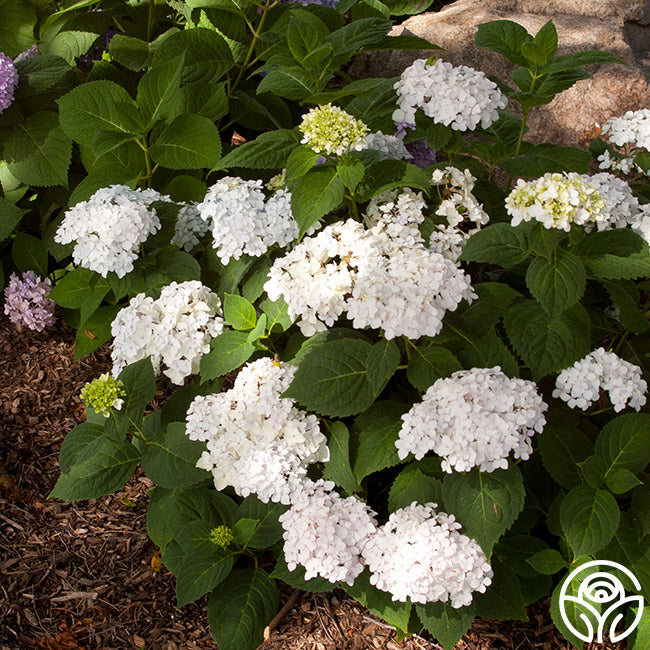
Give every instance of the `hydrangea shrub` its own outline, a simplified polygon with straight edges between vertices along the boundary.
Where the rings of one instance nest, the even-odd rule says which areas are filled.
[[[112,338],[113,371],[84,388],[87,421],[69,432],[60,454],[61,475],[51,496],[69,500],[95,498],[121,489],[139,464],[153,482],[146,527],[176,581],[179,607],[209,594],[207,615],[221,650],[255,650],[279,604],[277,580],[311,592],[341,587],[404,635],[425,629],[449,650],[479,616],[494,619],[526,618],[525,607],[550,593],[553,619],[568,640],[578,643],[557,613],[558,580],[589,559],[619,560],[638,575],[648,598],[647,552],[650,529],[650,418],[647,401],[650,343],[650,224],[644,113],[613,117],[589,151],[525,141],[527,114],[589,74],[583,66],[616,59],[600,51],[557,56],[557,33],[550,22],[534,36],[515,23],[499,21],[480,26],[476,44],[503,55],[517,66],[508,85],[469,68],[422,57],[395,79],[350,79],[345,67],[356,54],[381,48],[436,49],[418,37],[388,35],[392,15],[414,13],[426,2],[185,2],[108,5],[103,12],[72,4],[51,20],[39,20],[29,4],[7,20],[30,28],[0,31],[0,50],[13,59],[19,82],[0,118],[0,221],[4,270],[41,274],[65,321],[77,328],[76,353],[80,357]],[[149,404],[161,384],[171,395],[153,412]],[[645,647],[641,629],[633,650]]]

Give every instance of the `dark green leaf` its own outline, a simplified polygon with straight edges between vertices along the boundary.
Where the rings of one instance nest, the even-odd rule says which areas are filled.
[[[415,606],[420,620],[428,632],[447,650],[453,650],[456,644],[468,631],[475,617],[475,608],[474,604],[458,609],[452,608],[449,603],[434,602]]]
[[[292,213],[299,227],[300,236],[302,236],[324,216],[341,205],[345,194],[345,188],[343,183],[337,175],[336,170],[330,167],[314,169],[291,183],[290,188],[292,192]]]
[[[460,259],[465,261],[476,262],[488,262],[507,267],[516,265],[522,262],[529,254],[526,238],[522,229],[515,228],[505,223],[497,223],[488,226],[473,234],[466,243]]]
[[[43,242],[36,237],[20,232],[15,235],[12,247],[12,259],[19,271],[24,272],[31,270],[35,271],[37,275],[43,276],[47,276],[48,266],[48,254]]]
[[[543,433],[539,438],[539,446],[543,462],[546,469],[555,481],[564,488],[571,488],[579,484],[580,478],[577,465],[593,452],[593,444],[585,434],[578,429],[560,428],[552,426],[546,426]]]
[[[454,372],[461,370],[462,366],[456,357],[446,349],[440,346],[435,345],[431,345],[427,347],[423,346],[416,347],[412,352],[412,355],[407,367],[407,376],[412,385],[422,391],[427,390],[437,379],[450,376]]]
[[[323,475],[323,479],[333,481],[348,493],[352,494],[359,490],[359,486],[357,480],[351,466],[350,451],[350,434],[346,425],[338,420],[325,425],[328,431],[328,445],[330,452],[330,457],[324,468]]]
[[[245,332],[225,331],[210,342],[210,352],[202,357],[200,363],[200,373],[202,383],[225,374],[241,366],[248,360],[255,350],[254,346],[247,340],[248,336]]]
[[[221,650],[255,650],[263,642],[263,630],[277,610],[279,599],[278,587],[275,581],[271,580],[266,572],[258,568],[233,571],[221,584],[218,590],[213,591],[208,602],[208,618],[212,632]]]

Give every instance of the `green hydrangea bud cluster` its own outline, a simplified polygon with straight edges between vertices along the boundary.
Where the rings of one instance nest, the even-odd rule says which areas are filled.
[[[506,210],[512,217],[511,225],[515,226],[522,222],[533,220],[539,221],[547,228],[561,229],[568,232],[572,224],[581,225],[592,225],[603,218],[605,211],[605,204],[596,187],[588,182],[581,174],[573,173],[548,173],[533,181],[527,182],[521,179],[506,199]]]
[[[317,153],[331,155],[331,154],[342,155],[352,150],[360,151],[366,147],[366,136],[369,130],[365,123],[349,114],[340,108],[331,104],[327,104],[312,109],[305,115],[299,127],[304,136],[300,142],[306,144]]]
[[[270,178],[266,185],[267,189],[273,192],[276,192],[284,188],[286,184],[286,168],[278,174]]]
[[[212,529],[210,533],[210,541],[214,544],[224,549],[226,549],[231,544],[234,539],[233,531],[228,526],[222,525]]]
[[[83,402],[105,417],[109,417],[111,409],[119,410],[123,403],[123,399],[126,395],[122,382],[107,374],[103,374],[98,378],[85,384],[80,395]]]

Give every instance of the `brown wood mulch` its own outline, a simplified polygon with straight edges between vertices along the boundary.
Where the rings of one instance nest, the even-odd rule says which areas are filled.
[[[58,476],[58,453],[65,434],[84,418],[78,394],[83,384],[111,367],[106,347],[78,362],[73,361],[73,332],[62,324],[39,334],[18,328],[2,317],[0,321],[0,564],[0,650],[118,650],[136,648],[155,650],[216,650],[205,615],[205,598],[180,610],[175,609],[174,577],[159,564],[156,547],[147,537],[145,525],[149,479],[139,471],[119,494],[71,504],[46,498]],[[426,633],[397,643],[394,631],[340,591],[324,595],[299,593],[284,585],[281,590],[283,602],[292,601],[259,650],[442,650]],[[464,639],[456,646],[456,650],[568,650],[572,647],[558,635],[548,615],[548,601],[529,607],[529,622],[495,622],[478,620]]]

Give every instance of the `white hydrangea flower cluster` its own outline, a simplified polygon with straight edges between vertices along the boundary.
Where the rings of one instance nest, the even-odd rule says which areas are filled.
[[[642,377],[641,368],[622,359],[613,352],[608,352],[602,347],[595,350],[582,359],[560,372],[556,380],[553,396],[567,402],[569,407],[585,410],[599,399],[601,389],[607,392],[616,412],[620,412],[627,406],[638,411],[646,404],[647,383]]]
[[[438,59],[432,66],[424,59],[420,59],[404,70],[399,81],[395,85],[398,95],[398,107],[393,114],[393,121],[397,123],[404,122],[415,125],[415,115],[418,108],[434,121],[459,131],[474,130],[479,124],[486,129],[499,118],[498,109],[506,108],[507,100],[495,83],[491,81],[481,72],[466,66],[456,66]]]
[[[400,206],[400,198],[389,201],[393,208],[384,210],[377,205],[372,210],[385,216],[369,231],[354,220],[339,222],[327,227],[315,237],[307,238],[282,258],[275,260],[264,288],[272,301],[282,295],[287,302],[289,315],[293,318],[300,317],[298,324],[304,335],[310,336],[331,326],[346,311],[355,328],[371,327],[384,329],[384,336],[389,339],[402,334],[414,339],[424,335],[434,336],[440,331],[445,310],[454,310],[463,299],[471,300],[475,297],[469,277],[451,261],[426,248],[417,228],[391,221],[395,205]],[[403,203],[407,210],[397,216],[405,221],[419,218],[416,206],[421,199],[407,193]]]
[[[630,145],[650,151],[650,109],[643,109],[635,111],[628,111],[622,116],[610,118],[603,127],[602,131],[614,145],[621,147],[626,145]]]
[[[153,202],[170,199],[153,190],[133,190],[123,185],[113,185],[96,191],[87,201],[79,202],[67,212],[54,237],[55,241],[62,244],[76,242],[72,254],[75,263],[83,267],[94,271],[105,277],[110,272],[114,272],[121,278],[133,270],[133,262],[137,259],[139,246],[152,234],[159,230],[161,225],[155,210],[149,208]]]
[[[174,236],[170,242],[185,250],[189,251],[199,244],[200,238],[212,229],[212,224],[211,219],[203,219],[195,204],[186,204],[178,213]]]
[[[284,529],[284,553],[288,567],[292,572],[298,564],[305,568],[305,579],[311,579],[319,575],[333,583],[340,581],[352,585],[365,566],[361,557],[369,537],[376,531],[376,520],[369,507],[354,497],[342,498],[334,489],[334,483],[321,480],[314,482],[305,480],[293,496],[291,508],[278,518]]]
[[[467,168],[463,171],[453,166],[448,166],[443,170],[439,169],[434,171],[431,180],[432,185],[440,187],[442,201],[435,214],[444,217],[450,226],[457,226],[466,221],[473,222],[477,229],[489,222],[489,217],[475,197],[472,192],[475,185],[476,179]]]
[[[423,222],[425,217],[423,212],[426,207],[426,203],[423,198],[422,192],[416,192],[409,188],[401,188],[387,191],[374,197],[368,204],[364,218],[364,222],[368,228],[372,228],[380,222],[385,221],[405,226],[416,226]]]
[[[366,149],[374,150],[379,152],[379,160],[393,159],[398,160],[411,160],[413,156],[408,150],[405,145],[402,138],[395,135],[387,135],[382,133],[382,130],[374,133],[370,133],[366,138]]]
[[[404,602],[409,598],[414,602],[424,604],[428,602],[450,602],[452,607],[459,608],[471,604],[474,592],[483,593],[492,581],[493,572],[485,555],[476,541],[458,532],[461,527],[452,515],[436,511],[437,503],[421,505],[414,503],[391,514],[387,522],[376,530],[363,549],[363,558],[371,570],[370,582],[379,589],[391,593],[394,601]]]
[[[615,171],[619,171],[624,174],[629,174],[634,169],[637,171],[643,171],[635,162],[633,157],[629,156],[614,157],[611,155],[609,150],[606,150],[597,157],[599,164],[599,168],[606,170],[610,169]]]
[[[187,411],[187,434],[190,439],[205,441],[207,448],[196,465],[212,472],[217,491],[231,485],[240,496],[255,494],[264,502],[272,501],[288,504],[305,479],[308,465],[318,461],[328,461],[329,455],[326,437],[321,433],[317,417],[296,408],[294,400],[281,397],[292,381],[296,368],[266,357],[247,364],[238,374],[232,389],[218,394],[196,397]]]
[[[397,237],[390,236],[397,228],[378,223],[370,232],[375,243],[375,254],[365,260],[360,267],[347,303],[347,315],[356,329],[368,327],[383,329],[385,338],[390,339],[403,335],[415,340],[423,336],[436,336],[442,328],[442,320],[447,311],[454,311],[463,299],[470,301],[477,296],[473,291],[470,277],[453,262],[442,255],[426,247],[418,231],[413,228],[398,226],[400,230]]]
[[[116,378],[125,366],[149,356],[156,373],[160,372],[161,364],[165,367],[163,372],[175,384],[182,384],[186,377],[199,371],[200,357],[209,351],[210,340],[222,333],[224,325],[219,297],[198,281],[187,281],[180,283],[174,282],[163,288],[158,299],[149,298],[143,293],[137,294],[117,315],[112,324],[111,329],[114,339],[112,348],[113,374]]]
[[[282,257],[275,260],[269,272],[269,281],[263,286],[270,299],[274,301],[283,296],[288,306],[288,312],[292,319],[300,318],[298,325],[306,337],[332,326],[345,310],[345,298],[351,291],[356,272],[357,259],[370,254],[370,246],[362,225],[352,220],[329,225],[315,236],[306,238],[297,246]]]
[[[396,445],[400,459],[404,459],[409,453],[413,453],[416,459],[420,459],[430,450],[442,457],[442,469],[447,472],[467,471],[476,466],[482,471],[489,472],[508,466],[507,456],[513,451],[514,457],[527,460],[532,450],[531,439],[535,432],[541,433],[544,427],[547,406],[538,392],[534,382],[509,377],[497,366],[491,368],[476,368],[456,372],[447,378],[440,378],[426,391],[421,402],[414,405],[402,418],[403,422]]]
[[[632,190],[627,182],[607,172],[603,172],[592,175],[581,175],[586,182],[595,187],[600,198],[604,203],[604,210],[596,216],[594,221],[585,224],[585,230],[589,230],[593,222],[598,230],[608,230],[614,228],[622,228],[634,223],[638,218],[640,207],[638,199],[634,195]]]
[[[467,168],[463,171],[452,166],[447,166],[444,170],[440,169],[434,171],[431,180],[432,185],[438,186],[442,200],[435,214],[445,218],[448,223],[436,225],[430,236],[430,249],[436,251],[452,261],[456,262],[470,236],[476,232],[484,225],[489,222],[489,216],[485,211],[472,192],[476,179]],[[472,223],[474,227],[462,230],[460,226],[468,222]]]
[[[513,226],[532,220],[540,221],[546,229],[554,228],[569,231],[572,224],[583,225],[593,223],[606,219],[605,203],[600,196],[597,187],[588,182],[582,175],[570,171],[570,173],[547,173],[535,180],[529,182],[519,179],[516,186],[507,197],[505,203],[507,212],[512,218],[511,222]]]
[[[274,244],[285,246],[298,237],[298,228],[291,212],[291,194],[286,190],[280,190],[265,202],[261,180],[246,180],[236,177],[224,177],[208,189],[203,201],[196,206],[201,218],[212,225],[213,245],[222,263],[226,264],[232,259],[238,259],[244,254],[252,256],[260,256]]]
[[[647,204],[640,206],[640,210],[635,219],[631,225],[632,230],[633,230],[642,237],[650,244],[650,204]]]
[[[365,123],[349,114],[341,108],[328,103],[324,105],[313,108],[304,116],[299,128],[303,135],[301,143],[306,144],[318,153],[328,155],[342,155],[354,150],[361,151],[367,147],[367,135],[369,130]]]

